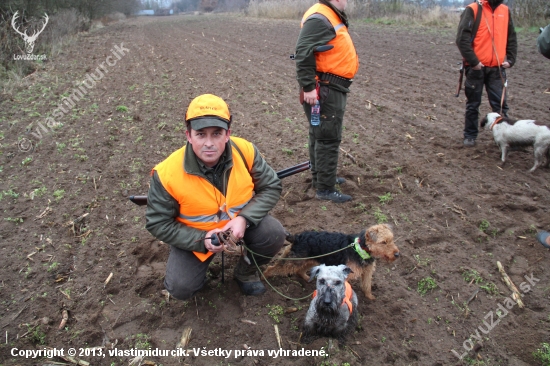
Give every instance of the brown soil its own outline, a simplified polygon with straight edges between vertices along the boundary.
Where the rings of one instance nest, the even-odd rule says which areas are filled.
[[[190,100],[201,93],[214,93],[226,99],[235,118],[233,133],[253,141],[276,170],[307,161],[307,122],[298,101],[294,65],[289,59],[299,32],[299,22],[263,20],[224,15],[182,16],[129,19],[82,36],[25,81],[27,86],[1,101],[2,154],[0,158],[2,191],[0,318],[0,363],[7,365],[45,365],[50,361],[10,356],[13,349],[107,347],[174,349],[185,327],[193,328],[188,349],[256,350],[244,357],[229,356],[147,357],[143,360],[166,365],[342,365],[438,365],[461,364],[494,365],[534,365],[533,351],[549,339],[548,293],[550,272],[545,269],[550,255],[533,237],[537,230],[550,227],[548,168],[526,174],[533,162],[532,149],[511,153],[506,167],[499,167],[499,152],[488,132],[481,132],[475,149],[462,147],[464,96],[454,98],[460,57],[454,42],[454,28],[428,29],[353,24],[351,32],[362,63],[348,100],[342,149],[351,154],[340,158],[339,175],[348,179],[341,189],[355,198],[342,206],[315,200],[307,172],[284,179],[283,196],[272,213],[292,233],[310,229],[353,233],[384,219],[392,225],[403,257],[391,264],[380,263],[374,277],[374,302],[359,292],[360,327],[352,334],[346,347],[322,338],[309,345],[299,345],[300,328],[310,300],[290,301],[271,290],[259,297],[242,297],[230,273],[236,258],[229,258],[224,285],[219,274],[190,302],[166,301],[161,294],[167,249],[144,229],[144,208],[127,201],[128,194],[146,194],[150,169],[184,143],[183,115]],[[550,62],[538,54],[534,45],[535,34],[520,34],[518,64],[509,71],[510,116],[548,121]],[[19,138],[37,139],[25,131],[31,122],[43,121],[72,89],[110,55],[113,46],[122,44],[129,50],[69,113],[58,119],[64,126],[44,135],[33,152],[23,153],[16,144]],[[499,305],[506,306],[510,293],[497,270],[499,260],[517,286],[526,289],[526,275],[540,279],[524,295],[525,308],[513,307],[488,334],[483,333]],[[288,296],[301,298],[313,291],[313,285],[295,278],[275,278],[271,283]],[[279,349],[273,325],[278,325],[283,350],[330,350],[330,358],[301,356],[271,357],[266,352]],[[125,365],[132,357],[79,357],[95,365]],[[417,288],[429,276],[438,286],[422,296]],[[461,362],[450,350],[464,354],[463,344],[475,347]],[[299,309],[274,318],[275,307]],[[64,308],[70,314],[66,326],[58,330]],[[73,225],[66,224],[87,212],[85,219]],[[468,305],[464,305],[480,286],[484,286]],[[480,112],[490,111],[485,101]]]

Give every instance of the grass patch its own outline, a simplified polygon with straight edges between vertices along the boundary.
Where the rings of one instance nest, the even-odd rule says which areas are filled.
[[[534,352],[533,353],[533,357],[538,361],[544,366],[550,366],[550,344],[546,343],[542,343],[539,349],[538,349]]]
[[[417,291],[419,292],[421,296],[423,296],[437,288],[437,284],[435,280],[431,277],[427,277],[422,279],[418,282],[418,283]]]

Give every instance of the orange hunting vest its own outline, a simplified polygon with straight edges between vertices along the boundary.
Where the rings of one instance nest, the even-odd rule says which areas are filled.
[[[154,168],[163,186],[167,191],[180,205],[180,213],[176,220],[188,226],[207,232],[216,228],[221,228],[231,219],[237,216],[240,211],[252,198],[254,186],[248,167],[252,166],[254,158],[254,148],[251,143],[241,138],[231,137],[232,141],[238,146],[240,153],[231,143],[233,166],[228,180],[226,196],[215,187],[207,180],[199,176],[187,173],[184,168],[185,146],[174,152],[169,157]],[[203,262],[214,253],[211,252],[204,253],[193,252]],[[218,212],[221,212],[221,217],[217,217]]]
[[[302,19],[301,26],[306,22],[307,18],[316,13],[325,16],[334,28],[336,32],[336,37],[327,43],[335,47],[328,51],[315,53],[316,63],[316,71],[322,73],[330,73],[348,79],[352,79],[355,75],[359,66],[359,62],[357,54],[347,28],[341,21],[337,14],[329,7],[323,4],[317,3],[307,10]]]
[[[351,286],[346,280],[345,285],[345,296],[343,300],[342,305],[345,304],[348,306],[348,309],[351,315],[353,308],[353,306],[350,300],[351,300],[353,293],[353,291]],[[314,290],[312,297],[314,299],[317,295],[317,290]]]
[[[473,49],[480,62],[487,67],[498,67],[505,61],[508,36],[509,10],[506,5],[501,4],[493,11],[487,1],[484,1],[482,7],[482,16],[476,36],[473,42]],[[473,9],[474,19],[477,16],[478,4],[475,2],[467,6]]]

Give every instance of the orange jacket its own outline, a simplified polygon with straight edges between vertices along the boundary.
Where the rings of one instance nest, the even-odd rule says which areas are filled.
[[[476,36],[473,42],[473,49],[480,62],[487,67],[498,67],[505,61],[507,48],[509,17],[509,10],[506,5],[501,4],[493,11],[487,0],[482,3],[482,16]],[[478,8],[478,4],[474,2],[468,6],[474,11],[474,20],[477,15]]]
[[[205,231],[209,231],[216,228],[222,228],[228,221],[237,216],[241,209],[249,202],[253,195],[254,185],[247,166],[252,167],[254,159],[254,148],[251,143],[241,138],[231,137],[232,141],[238,146],[246,161],[246,165],[237,149],[232,145],[233,166],[228,182],[226,196],[205,179],[199,176],[187,173],[182,166],[185,154],[185,146],[174,152],[169,157],[154,168],[162,184],[166,190],[180,205],[180,213],[176,220],[190,227]],[[206,253],[193,252],[203,262],[214,253],[211,252]]]
[[[351,314],[353,310],[353,306],[351,302],[352,294],[353,296],[353,291],[351,286],[346,280],[345,285],[345,295],[341,305],[342,305],[346,304],[350,313]],[[312,297],[314,299],[317,295],[317,290],[314,290]]]
[[[347,28],[341,21],[337,14],[329,7],[323,4],[317,3],[307,10],[303,17],[301,24],[302,28],[308,17],[316,13],[320,14],[326,17],[336,31],[336,37],[327,43],[335,47],[328,51],[315,53],[316,62],[316,71],[322,73],[330,73],[348,79],[352,79],[355,75],[359,66],[359,62],[357,54]]]

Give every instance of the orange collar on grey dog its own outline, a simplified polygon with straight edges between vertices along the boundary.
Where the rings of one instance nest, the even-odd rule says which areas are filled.
[[[345,296],[342,302],[342,305],[346,304],[351,315],[353,308],[353,304],[352,306],[351,300],[353,293],[353,291],[351,286],[346,280],[345,285]],[[314,299],[317,295],[317,290],[314,290],[312,297]]]
[[[491,131],[495,125],[502,122],[503,121],[503,117],[498,117],[498,119],[497,117],[491,126]]]

